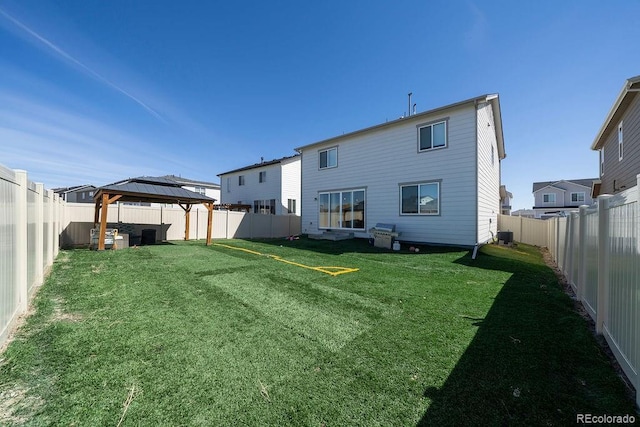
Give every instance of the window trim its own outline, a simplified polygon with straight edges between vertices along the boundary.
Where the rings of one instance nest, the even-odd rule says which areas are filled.
[[[263,183],[266,182],[266,171],[260,171],[259,174],[259,183]]]
[[[605,168],[605,164],[604,159],[605,151],[603,146],[600,151],[600,175],[603,176],[604,176]]]
[[[330,147],[323,149],[318,150],[318,169],[321,170],[336,168],[338,167],[338,145]],[[331,166],[329,164],[329,157],[328,153],[334,149],[336,154],[335,156],[336,158],[335,165]],[[321,165],[321,155],[323,152],[327,152],[327,166],[323,167]]]
[[[419,124],[416,126],[417,130],[417,147],[418,153],[427,152],[442,149],[448,148],[448,138],[449,125],[448,127],[449,116],[444,118]],[[445,128],[445,132],[444,139],[445,137],[444,145],[436,147],[433,146],[433,126],[441,123],[444,123]],[[421,129],[427,127],[432,127],[431,135],[432,133],[432,144],[431,148],[421,149],[421,144],[420,133]]]
[[[239,175],[238,178],[238,185],[240,186],[244,186],[245,184],[245,176],[243,175]]]
[[[555,204],[557,199],[556,194],[557,193],[543,193],[542,198],[542,203],[545,204],[551,204],[551,203]],[[553,201],[545,201],[545,196],[553,196]]]
[[[442,208],[441,204],[442,194],[442,179],[437,179],[435,180],[430,180],[414,182],[401,183],[397,186],[399,186],[399,216],[442,216]],[[420,213],[419,202],[420,197],[419,193],[419,189],[421,185],[426,185],[429,184],[436,184],[438,193],[437,206],[437,213]],[[416,186],[418,189],[418,200],[417,211],[419,212],[413,213],[406,213],[402,211],[402,192],[403,188],[412,186]]]

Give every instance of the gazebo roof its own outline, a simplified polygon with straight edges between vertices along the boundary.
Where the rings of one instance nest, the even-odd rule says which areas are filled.
[[[139,202],[162,203],[194,204],[207,203],[214,203],[216,200],[212,198],[183,188],[176,182],[165,178],[153,177],[137,177],[100,187],[93,198],[97,200],[101,197],[102,193],[107,193],[111,195],[121,195],[118,201]]]

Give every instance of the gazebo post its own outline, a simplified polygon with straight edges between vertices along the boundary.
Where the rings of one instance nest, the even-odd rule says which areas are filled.
[[[187,241],[189,240],[190,220],[190,213],[192,205],[191,204],[187,204],[184,206],[181,204],[178,205],[185,211],[185,235],[184,240]]]
[[[212,203],[206,203],[205,206],[207,207],[208,213],[207,233],[206,242],[206,246],[211,245],[212,224],[213,220],[213,214],[214,204]]]
[[[105,251],[105,240],[107,221],[107,217],[109,201],[109,193],[102,193],[102,202],[100,222],[100,228],[98,246],[98,251]]]

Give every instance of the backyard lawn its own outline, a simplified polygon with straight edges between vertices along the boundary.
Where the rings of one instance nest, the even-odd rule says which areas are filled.
[[[49,278],[34,298],[32,314],[0,358],[0,425],[152,426],[161,425],[290,425],[294,426],[395,425],[574,425],[578,413],[621,415],[636,414],[634,403],[625,387],[536,248],[520,244],[514,249],[485,245],[473,261],[468,250],[422,247],[420,253],[382,251],[360,240],[333,242],[302,239],[258,241],[224,240],[207,247],[200,240],[103,252],[85,250],[61,251]]]

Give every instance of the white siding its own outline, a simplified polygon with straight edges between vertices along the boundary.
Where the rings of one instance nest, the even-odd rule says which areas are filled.
[[[302,233],[318,233],[318,192],[332,190],[366,188],[365,229],[369,229],[379,222],[395,223],[398,231],[402,233],[400,240],[470,246],[476,243],[476,145],[475,108],[472,102],[446,110],[441,110],[431,115],[407,119],[392,126],[380,128],[305,148],[302,154]],[[414,216],[400,215],[400,184],[440,180],[440,216]],[[448,144],[447,148],[418,153],[417,125],[448,118]],[[338,168],[319,170],[318,151],[332,146],[338,146]],[[355,234],[359,237],[369,237],[367,231]]]
[[[253,205],[255,200],[276,200],[276,215],[287,214],[287,198],[296,198],[299,206],[300,192],[300,157],[294,157],[274,164],[270,164],[236,172],[221,175],[221,185],[220,204],[231,204],[240,203]],[[259,172],[266,172],[266,182],[259,183]],[[239,176],[244,176],[244,186],[239,186]]]
[[[288,199],[292,199],[296,200],[296,215],[300,216],[301,202],[301,162],[300,157],[295,157],[295,158],[282,162],[282,182],[281,180],[282,191],[281,196],[283,208],[282,214],[287,213],[288,203]]]
[[[477,113],[477,134],[478,138],[477,147],[478,152],[477,161],[478,167],[477,188],[478,200],[477,211],[478,229],[477,242],[483,243],[492,240],[497,231],[497,218],[500,211],[500,196],[499,192],[500,182],[500,163],[498,152],[492,105],[488,103],[483,103],[478,106]]]

